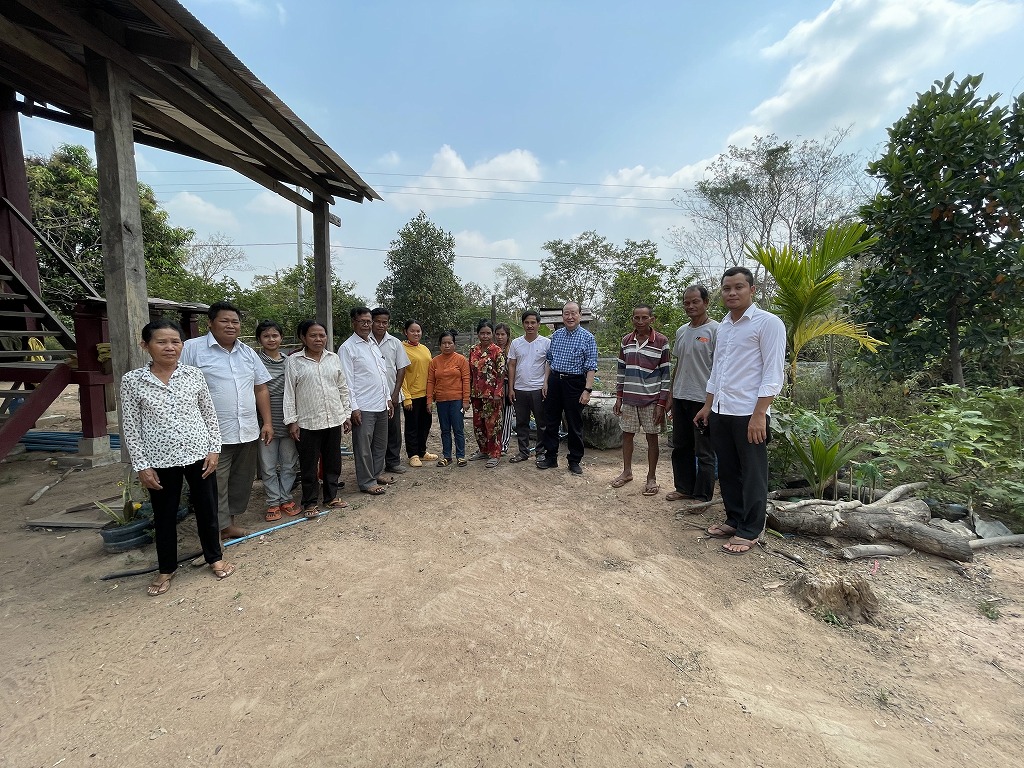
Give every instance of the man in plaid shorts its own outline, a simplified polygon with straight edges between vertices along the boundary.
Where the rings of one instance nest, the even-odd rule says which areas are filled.
[[[650,305],[640,304],[634,308],[632,317],[633,331],[622,338],[620,349],[615,404],[612,412],[618,416],[623,435],[623,471],[610,485],[618,489],[632,480],[632,458],[635,434],[642,432],[646,434],[648,446],[648,472],[643,495],[652,497],[660,491],[655,477],[659,454],[659,436],[671,395],[671,346],[667,337],[654,329],[655,315]]]

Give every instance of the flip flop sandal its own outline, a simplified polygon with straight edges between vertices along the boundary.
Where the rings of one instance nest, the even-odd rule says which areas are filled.
[[[726,545],[722,546],[721,550],[724,554],[732,556],[740,556],[745,555],[753,549],[757,545],[756,541],[734,536],[729,539]],[[731,550],[726,548],[727,546],[746,547],[746,549],[738,550]]]
[[[346,509],[349,505],[345,501],[339,498],[334,498],[327,506],[331,509]]]
[[[366,489],[362,489],[362,492],[371,495],[382,495],[386,493],[386,488],[382,485],[378,485]]]
[[[448,458],[442,458],[437,461],[436,466],[441,467],[445,467],[451,465],[451,460]]]
[[[147,588],[147,594],[152,597],[163,595],[169,590],[170,584],[174,574],[163,574]]]
[[[395,484],[398,481],[393,477],[389,478],[379,477],[376,480],[378,484],[382,486]]]
[[[529,455],[517,454],[509,458],[509,463],[518,463],[526,461],[530,458]]]
[[[688,494],[678,491],[674,490],[666,495],[666,500],[668,501],[687,500],[695,498]]]
[[[284,513],[290,516],[294,516],[299,514],[300,510],[298,506],[294,501],[289,501],[281,505],[281,508]]]
[[[660,486],[657,484],[647,484],[642,492],[642,496],[654,496],[658,494],[660,490]]]
[[[270,522],[278,521],[282,519],[282,507],[278,506],[274,506],[267,509],[265,516],[265,521]]]
[[[705,532],[708,537],[720,539],[728,539],[733,537],[737,529],[724,524],[716,524],[709,527]]]
[[[632,482],[633,478],[632,476],[626,478],[618,477],[611,482],[610,485],[613,488],[620,488],[624,486],[627,482]]]
[[[227,578],[235,572],[236,568],[235,564],[226,563],[219,568],[215,568],[212,563],[210,566],[212,571],[219,581]]]
[[[469,464],[468,463],[467,459],[463,458],[459,458],[456,463],[458,467],[463,468],[461,467],[465,467]]]
[[[486,462],[485,467],[489,469],[497,467],[499,462],[498,458],[491,458]]]

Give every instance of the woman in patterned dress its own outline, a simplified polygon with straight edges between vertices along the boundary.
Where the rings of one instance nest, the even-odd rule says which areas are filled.
[[[183,344],[181,328],[172,321],[162,318],[150,322],[142,330],[141,346],[152,358],[150,365],[125,373],[121,383],[122,417],[121,429],[132,463],[142,485],[149,490],[153,511],[159,574],[146,591],[151,597],[167,593],[177,567],[177,516],[183,481],[188,483],[204,558],[218,579],[228,578],[236,567],[224,561],[217,512],[217,490],[215,473],[221,448],[219,423],[205,378],[199,369],[179,363]]]
[[[486,468],[497,467],[501,453],[502,413],[504,409],[504,399],[506,363],[501,349],[493,341],[493,329],[489,321],[482,321],[478,326],[478,343],[472,347],[469,360],[470,376],[470,392],[473,409],[473,426],[479,449],[471,460],[487,459]]]
[[[506,455],[515,424],[515,408],[510,396],[511,388],[508,377],[508,354],[512,339],[511,327],[505,323],[498,323],[494,329],[494,341],[501,349],[506,362],[504,401],[504,407],[502,419],[501,440],[501,454]]]

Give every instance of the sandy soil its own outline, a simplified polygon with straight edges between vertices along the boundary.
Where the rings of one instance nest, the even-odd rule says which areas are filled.
[[[837,628],[802,610],[787,588],[798,566],[763,553],[727,558],[699,533],[717,514],[685,515],[663,498],[671,470],[663,452],[661,496],[643,498],[640,479],[618,490],[607,487],[620,462],[617,453],[588,452],[582,478],[525,464],[412,469],[382,498],[355,494],[352,464],[344,465],[350,509],[232,546],[226,553],[240,568],[221,583],[206,569],[183,566],[166,596],[147,598],[148,575],[101,581],[100,576],[153,563],[153,549],[105,556],[96,530],[29,530],[24,521],[117,491],[115,466],[76,472],[30,507],[24,501],[59,473],[38,453],[0,465],[0,624],[5,652],[0,674],[0,766],[539,766],[1017,766],[1024,741],[1024,659],[1020,653],[1024,568],[1021,549],[985,554],[966,567],[920,554],[886,561],[840,564],[815,540],[786,543],[815,569],[863,573],[883,600],[877,624]],[[182,555],[198,549],[191,517],[180,526]],[[245,524],[263,526],[258,486]],[[982,615],[981,603],[1000,612],[996,621]],[[58,428],[77,428],[71,417]]]

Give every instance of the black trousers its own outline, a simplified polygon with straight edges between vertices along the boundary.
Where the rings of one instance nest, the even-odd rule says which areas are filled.
[[[675,490],[704,501],[710,501],[713,495],[715,480],[715,455],[709,435],[702,435],[693,424],[693,419],[705,403],[681,399],[673,398],[673,427],[671,435],[671,457]]]
[[[401,402],[395,405],[392,415],[388,419],[388,424],[387,445],[385,457],[385,469],[390,469],[401,465],[401,450],[402,444],[401,421],[401,417],[400,413],[403,409]]]
[[[218,514],[218,493],[215,473],[204,479],[202,475],[203,459],[191,465],[160,468],[154,468],[163,489],[149,491],[154,514],[155,541],[157,552],[159,572],[163,574],[171,574],[177,569],[177,515],[179,507],[183,481],[188,483],[191,505],[195,513],[199,537],[205,561],[209,564],[222,560],[222,552]]]
[[[412,398],[412,410],[404,410],[405,422],[404,426],[406,453],[409,458],[415,456],[422,457],[426,452],[426,443],[432,423],[432,413],[426,406],[426,396],[418,398]]]
[[[728,416],[712,412],[710,416],[710,436],[718,461],[719,485],[726,512],[726,524],[736,528],[736,536],[752,540],[759,539],[765,527],[768,486],[768,467],[767,444],[770,439],[770,416],[768,420],[768,438],[765,443],[753,444],[748,442],[747,433],[750,416]]]
[[[322,464],[323,499],[325,504],[337,498],[341,468],[341,439],[342,427],[338,426],[320,430],[309,430],[301,428],[297,447],[299,458],[303,509],[316,505],[320,482],[318,478],[318,464]]]
[[[579,464],[584,456],[583,427],[582,416],[583,406],[579,400],[586,385],[585,375],[567,376],[551,371],[548,380],[548,390],[544,405],[544,422],[543,441],[546,461],[553,463],[557,461],[559,442],[558,432],[564,414],[568,429],[568,460],[570,465]]]
[[[515,418],[515,424],[519,453],[524,456],[529,456],[530,432],[530,419],[531,411],[536,421],[538,437],[538,442],[542,442],[545,424],[544,415],[544,401],[541,390],[515,390],[516,399],[514,404]]]

